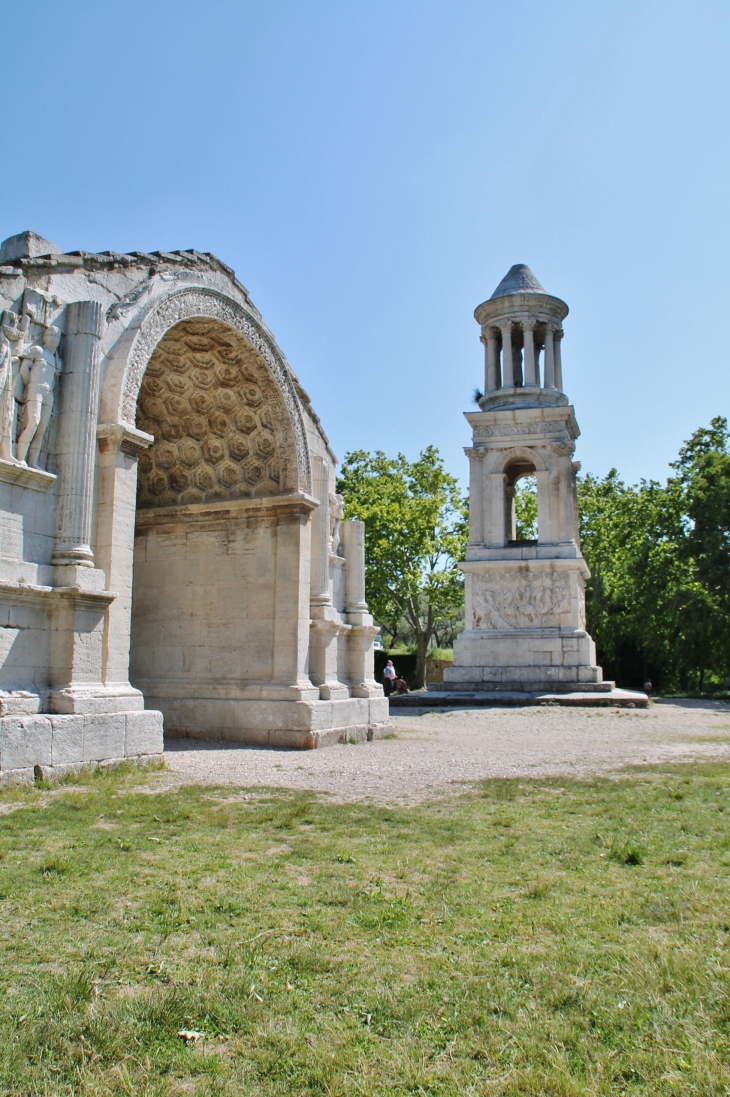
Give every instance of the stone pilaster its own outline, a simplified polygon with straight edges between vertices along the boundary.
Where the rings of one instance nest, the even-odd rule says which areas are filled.
[[[347,635],[348,673],[351,695],[358,697],[382,697],[382,688],[374,680],[374,662],[373,639],[379,630],[374,626],[372,617],[369,613],[365,597],[365,523],[358,521],[346,521],[342,527],[343,548],[347,563],[345,611],[349,628]]]
[[[346,561],[346,590],[345,613],[367,613],[367,607],[365,593],[365,523],[360,521],[347,521],[342,523],[342,539],[343,549]]]
[[[53,563],[58,566],[78,565],[88,567],[94,567],[94,558],[91,546],[96,431],[101,359],[100,341],[104,328],[104,317],[101,303],[94,301],[78,301],[68,306],[63,372],[56,454],[58,470],[58,496],[57,529]]]
[[[154,437],[129,426],[103,425],[98,428],[98,487],[95,547],[97,565],[105,574],[107,588],[119,593],[109,608],[104,625],[102,656],[102,675],[105,686],[127,693],[130,697],[129,708],[142,708],[142,694],[129,684],[132,587],[138,458],[140,453],[154,442]]]
[[[330,531],[329,508],[329,465],[321,456],[314,456],[312,460],[312,491],[319,504],[313,515],[312,522],[312,547],[310,593],[310,600],[313,605],[331,605],[331,597],[329,587],[329,543]]]

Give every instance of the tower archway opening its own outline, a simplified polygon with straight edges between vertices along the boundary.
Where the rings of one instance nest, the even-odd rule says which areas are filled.
[[[509,544],[536,544],[538,537],[538,504],[536,470],[534,464],[524,459],[511,463],[505,471],[505,498],[507,539]]]

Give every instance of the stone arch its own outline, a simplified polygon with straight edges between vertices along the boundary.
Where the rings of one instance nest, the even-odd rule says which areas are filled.
[[[210,287],[183,287],[153,298],[136,317],[130,319],[109,358],[102,396],[102,418],[124,424],[135,424],[138,400],[148,366],[158,346],[173,329],[186,322],[210,322],[218,325],[217,332],[228,329],[227,343],[232,350],[237,336],[239,348],[247,347],[248,366],[253,366],[250,351],[255,352],[258,366],[265,368],[278,393],[280,411],[277,444],[284,474],[279,486],[280,493],[311,492],[311,465],[302,411],[293,376],[284,356],[254,308],[237,302]]]
[[[514,447],[508,450],[495,450],[491,452],[487,464],[487,472],[492,473],[506,472],[509,466],[521,462],[532,464],[536,472],[543,472],[548,470],[543,458],[539,451],[529,447]]]

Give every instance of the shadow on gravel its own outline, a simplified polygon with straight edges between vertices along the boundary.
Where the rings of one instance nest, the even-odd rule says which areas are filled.
[[[164,744],[164,753],[179,752],[205,752],[221,750],[232,750],[249,752],[254,751],[263,751],[271,753],[286,754],[296,752],[296,748],[277,747],[232,741],[218,740],[208,740],[174,737],[165,737]]]

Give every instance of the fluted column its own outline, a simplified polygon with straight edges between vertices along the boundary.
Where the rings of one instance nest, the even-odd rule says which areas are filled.
[[[480,338],[485,345],[485,394],[497,390],[500,386],[499,367],[499,363],[496,331],[493,329],[488,329],[487,333]]]
[[[329,465],[320,455],[312,458],[312,489],[314,497],[319,500],[319,505],[313,515],[311,558],[310,599],[313,604],[321,605],[330,604],[329,582]]]
[[[510,388],[514,387],[514,369],[512,339],[511,323],[507,323],[501,328],[502,334],[502,387],[506,388]]]
[[[543,382],[544,389],[555,389],[555,384],[554,342],[554,336],[553,329],[547,324],[545,332]]]
[[[367,612],[367,606],[365,594],[365,523],[360,521],[345,521],[342,525],[342,541],[346,565],[346,592],[345,613],[362,613]]]
[[[524,384],[527,386],[538,386],[539,382],[534,339],[534,321],[528,320],[522,323],[524,338]]]
[[[562,366],[561,353],[561,341],[563,337],[563,333],[562,329],[556,329],[554,339],[554,378],[556,390],[563,392]]]
[[[56,456],[58,471],[58,508],[57,530],[53,559],[54,565],[78,565],[94,567],[94,558],[91,546],[95,454],[101,355],[100,342],[104,327],[104,316],[101,303],[93,301],[80,301],[67,306],[66,333]]]

